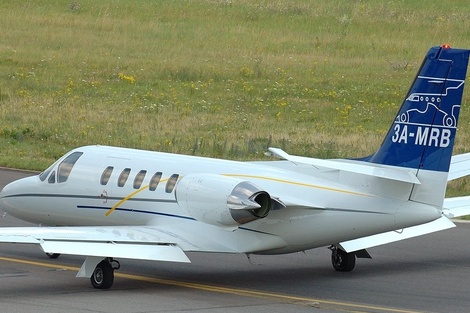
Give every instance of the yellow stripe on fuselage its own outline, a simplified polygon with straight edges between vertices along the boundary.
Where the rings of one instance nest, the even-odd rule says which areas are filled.
[[[118,207],[137,194],[146,189],[149,187],[149,184],[148,184],[144,186],[131,193],[125,197],[117,203],[110,209],[105,213],[105,216],[108,216]],[[159,181],[159,183],[166,182],[169,178],[167,179],[163,179]]]
[[[139,189],[133,192],[125,197],[117,203],[110,209],[105,213],[105,216],[109,216],[114,210],[132,197],[145,189],[150,185],[145,185],[147,186],[142,187]]]
[[[275,178],[263,176],[243,174],[222,174],[220,175],[228,177],[251,178],[265,180],[294,185],[318,189],[349,194],[356,195],[365,196],[369,197],[370,195],[362,193],[346,190],[328,187],[311,184],[293,181]],[[144,190],[148,188],[149,185],[146,185],[131,193],[125,197],[117,203],[110,209],[104,214],[108,216],[121,205],[134,196]],[[167,179],[162,179],[160,183],[169,180]]]
[[[369,197],[370,195],[362,193],[346,190],[328,187],[311,184],[293,181],[275,178],[263,176],[254,175],[240,174],[221,174],[221,175],[229,177],[251,178],[265,180],[278,182],[288,184],[300,186],[312,188],[326,190],[330,191],[356,195],[365,196]]]

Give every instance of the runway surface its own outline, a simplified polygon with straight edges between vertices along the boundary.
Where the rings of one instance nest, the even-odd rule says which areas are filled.
[[[470,305],[470,224],[458,223],[458,228],[371,249],[372,260],[359,259],[354,272],[342,273],[334,271],[331,265],[329,251],[325,248],[287,255],[275,256],[253,256],[250,264],[244,255],[204,254],[189,254],[192,264],[121,260],[121,269],[117,271],[114,285],[110,290],[100,291],[92,288],[88,279],[74,277],[83,260],[82,257],[61,255],[58,259],[50,259],[38,248],[27,245],[0,244],[0,312],[42,313],[87,312],[134,313],[157,312],[283,312],[468,312]],[[0,172],[0,189],[9,182],[32,173],[3,169]],[[32,225],[0,213],[0,227]]]

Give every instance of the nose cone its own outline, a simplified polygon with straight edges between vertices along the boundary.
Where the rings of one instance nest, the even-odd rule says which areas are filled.
[[[25,201],[31,193],[33,189],[34,185],[36,185],[39,180],[37,176],[33,176],[17,180],[7,185],[1,190],[0,195],[0,208],[11,215],[21,219],[27,220],[27,212],[29,205],[32,204]]]
[[[6,185],[0,192],[0,209],[1,209],[6,212],[9,212],[9,204],[8,206],[9,199],[14,193],[14,186],[13,187],[11,186],[16,184],[14,182]]]

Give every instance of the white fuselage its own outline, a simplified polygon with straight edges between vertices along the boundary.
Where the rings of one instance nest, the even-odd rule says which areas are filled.
[[[413,184],[401,184],[376,177],[367,177],[304,165],[298,165],[285,161],[261,162],[241,162],[101,146],[90,146],[75,149],[83,153],[64,183],[47,177],[43,181],[38,176],[30,177],[8,185],[2,192],[2,206],[4,210],[21,219],[45,225],[62,226],[87,226],[136,225],[155,226],[164,233],[178,234],[184,244],[183,251],[200,251],[262,253],[273,254],[300,251],[424,223],[437,219],[440,215],[439,207],[408,201]],[[272,199],[277,199],[285,206],[272,209],[266,217],[238,225],[225,225],[204,221],[204,215],[193,216],[178,198],[178,183],[188,175],[204,177],[209,174],[215,174],[228,181],[247,181],[268,192]],[[226,191],[216,181],[204,187],[201,193],[223,196]],[[154,174],[161,171],[161,178],[154,191],[148,187]],[[106,184],[102,183],[105,168],[114,168]],[[50,168],[50,174],[57,172],[61,159]],[[201,207],[211,208],[211,197],[204,204],[204,197],[201,201]],[[127,180],[122,184],[122,173],[127,170],[129,174]],[[174,187],[168,185],[171,180],[177,183]]]

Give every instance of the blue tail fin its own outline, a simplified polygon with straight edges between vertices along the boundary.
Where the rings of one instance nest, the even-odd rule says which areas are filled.
[[[417,75],[399,111],[379,150],[364,161],[375,163],[410,168],[410,169],[448,172],[453,148],[469,57],[469,50],[453,49],[447,46],[431,48],[427,54]]]

